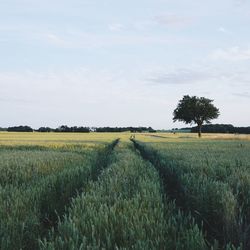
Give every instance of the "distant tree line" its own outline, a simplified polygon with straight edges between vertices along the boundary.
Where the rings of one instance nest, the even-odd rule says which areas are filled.
[[[36,130],[32,128],[29,126],[19,126],[9,127],[6,129],[2,128],[2,130],[0,127],[0,131],[17,132],[34,132],[32,131],[41,132],[68,132],[73,133],[71,132],[84,133],[88,133],[92,131],[97,132],[123,132],[127,131],[134,132],[148,132],[152,133],[157,131],[152,128],[153,127],[98,127],[92,127],[94,128],[86,127],[76,127],[78,126],[69,127],[66,125],[62,125],[55,129],[54,128],[46,127],[40,127],[40,128]]]
[[[66,133],[71,132],[86,133],[90,132],[90,128],[88,127],[76,127],[78,126],[68,127],[67,125],[63,125],[55,129],[48,127],[41,127],[37,130],[35,131],[40,132],[68,132]]]
[[[233,125],[229,124],[209,124],[207,125],[203,125],[202,130],[203,133],[231,133],[246,134],[250,134],[250,127],[234,127]],[[192,133],[197,133],[199,129],[197,125],[196,127],[192,127],[191,130]]]
[[[96,127],[92,128],[88,127],[76,127],[78,126],[68,127],[67,125],[63,125],[55,129],[48,127],[41,127],[36,130],[28,126],[17,126],[5,128],[0,128],[0,131],[17,132],[34,132],[32,131],[41,132],[70,132],[87,133],[92,131],[97,132],[124,132],[129,131],[135,133],[147,132],[152,133],[157,132],[151,127]],[[246,134],[250,134],[250,127],[235,127],[230,124],[210,124],[202,126],[202,132],[207,133],[217,133]],[[177,129],[177,128],[172,129],[172,132],[189,132],[196,133],[200,131],[197,125],[196,127],[188,128]]]
[[[76,126],[72,127],[68,127],[67,125],[63,125],[55,129],[54,128],[46,127],[41,127],[38,129],[37,130],[32,128],[29,126],[19,126],[9,127],[6,129],[2,129],[2,131],[15,132],[35,132],[33,131],[40,132],[86,132],[90,132],[90,128],[88,127],[78,127]],[[1,128],[0,130],[1,132]]]
[[[27,126],[16,126],[12,127],[8,127],[7,130],[9,132],[33,132],[33,129],[31,127]]]
[[[95,128],[95,131],[98,132],[124,132],[128,131],[133,132],[148,132],[152,133],[157,131],[155,130],[151,127],[101,127],[99,128]]]

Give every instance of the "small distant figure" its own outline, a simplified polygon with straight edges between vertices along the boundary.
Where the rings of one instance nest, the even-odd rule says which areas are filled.
[[[130,140],[135,139],[135,134],[133,134],[130,136]]]

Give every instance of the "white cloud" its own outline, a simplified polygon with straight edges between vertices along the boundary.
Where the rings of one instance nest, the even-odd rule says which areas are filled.
[[[177,68],[171,71],[162,71],[151,74],[146,80],[154,85],[170,85],[184,87],[185,84],[190,88],[190,87],[194,88],[198,85],[203,85],[209,90],[211,84],[222,85],[226,88],[233,87],[249,88],[250,84],[250,72],[245,68],[237,68],[235,67],[232,71],[232,68],[211,66],[205,65],[198,66],[192,66],[184,68]]]
[[[184,27],[189,25],[194,21],[193,18],[189,17],[181,16],[174,14],[163,14],[165,15],[160,15],[155,17],[155,21],[160,24],[165,26],[166,27]]]
[[[158,102],[157,98],[153,99],[148,96],[148,92],[144,87],[143,83],[137,80],[131,81],[130,77],[123,71],[118,71],[114,72],[105,70],[93,70],[85,68],[80,68],[73,70],[39,72],[27,71],[21,73],[11,72],[0,72],[0,88],[2,89],[0,102],[12,102],[14,103],[21,102],[25,105],[29,105],[29,103],[37,103],[37,106],[43,106],[48,109],[63,106],[67,103],[68,107],[72,108],[76,106],[80,107],[80,105],[89,104],[102,105],[105,103],[109,104],[116,102],[119,104],[139,101],[148,99]]]
[[[112,23],[114,24],[110,24],[108,28],[109,28],[110,31],[119,32],[117,31],[121,31],[125,28],[124,27],[122,24],[118,23]]]
[[[224,27],[222,26],[218,28],[218,31],[224,34],[229,35],[233,35],[231,34],[233,33]]]
[[[245,98],[250,99],[250,93],[248,92],[243,92],[241,93],[233,93],[233,95],[236,95],[234,96]]]
[[[240,61],[249,60],[250,58],[250,49],[241,49],[241,48],[237,46],[226,49],[218,49],[211,53],[211,54],[209,57],[210,59],[215,60],[235,61]]]
[[[47,41],[52,44],[59,47],[65,47],[69,46],[69,45],[66,39],[64,39],[60,37],[59,36],[52,33],[47,33],[49,34],[45,34],[45,38],[47,38]]]
[[[237,4],[236,5],[240,6],[248,2],[246,1],[248,0],[235,0],[233,1]]]
[[[164,72],[154,75],[148,79],[150,81],[156,84],[192,84],[196,83],[200,81],[204,81],[213,78],[213,75],[201,70],[196,70],[188,68],[181,68],[171,72]]]
[[[70,31],[63,34],[57,34],[49,32],[50,33],[43,33],[33,34],[33,39],[37,40],[38,42],[47,44],[61,48],[71,49],[71,48],[75,49],[88,48],[99,48],[110,47],[118,45],[146,45],[169,44],[184,43],[188,41],[184,39],[180,39],[166,35],[162,35],[157,37],[152,35],[138,34],[127,34],[116,32],[109,34],[108,33],[103,35],[78,31]]]
[[[140,32],[145,31],[151,30],[154,29],[155,25],[156,25],[155,20],[154,18],[154,20],[150,19],[146,20],[140,20],[134,21],[132,25],[131,25],[134,30],[135,28],[135,30]]]

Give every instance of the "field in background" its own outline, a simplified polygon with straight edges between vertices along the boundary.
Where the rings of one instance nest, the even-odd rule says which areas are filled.
[[[129,140],[131,134],[130,132],[118,133],[41,133],[35,132],[31,133],[9,132],[0,132],[0,145],[52,145],[63,144],[100,143],[110,142],[116,138],[120,138],[124,140]],[[177,134],[169,133],[135,133],[136,139],[138,138],[139,140],[151,142],[170,141],[175,141],[198,140],[196,133],[175,133]],[[201,140],[238,140],[236,141],[245,140],[250,140],[250,135],[232,134],[203,134]]]
[[[197,133],[153,133],[151,134],[136,134],[139,139],[143,141],[153,142],[168,141],[188,141],[192,140],[196,141],[213,140],[232,140],[241,141],[241,140],[245,141],[245,140],[249,141],[250,139],[250,135],[240,134],[220,134],[206,133],[202,134],[202,138],[198,139]]]
[[[183,134],[162,133],[142,134],[136,133],[134,142],[130,141],[131,133],[14,133],[0,132],[0,249],[147,249],[232,249],[250,249],[250,135],[204,134],[202,139],[198,139],[196,134],[183,133]],[[117,144],[118,137],[121,141]]]
[[[47,133],[29,132],[25,133],[15,132],[0,132],[0,145],[43,145],[48,146],[52,145],[77,144],[83,144],[85,145],[89,143],[103,143],[110,142],[116,138],[121,137],[128,137],[128,134],[124,135],[119,133]]]

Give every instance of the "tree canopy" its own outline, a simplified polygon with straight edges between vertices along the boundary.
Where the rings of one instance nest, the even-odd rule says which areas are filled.
[[[210,123],[211,120],[217,118],[219,115],[219,109],[217,108],[212,104],[213,100],[203,97],[201,97],[185,95],[179,102],[176,109],[175,109],[173,113],[174,117],[173,116],[173,121],[181,121],[187,124],[197,124],[199,137],[201,137],[201,129],[203,124],[206,123]]]
[[[13,127],[8,127],[7,130],[9,132],[33,132],[33,129],[29,126],[15,126]]]

